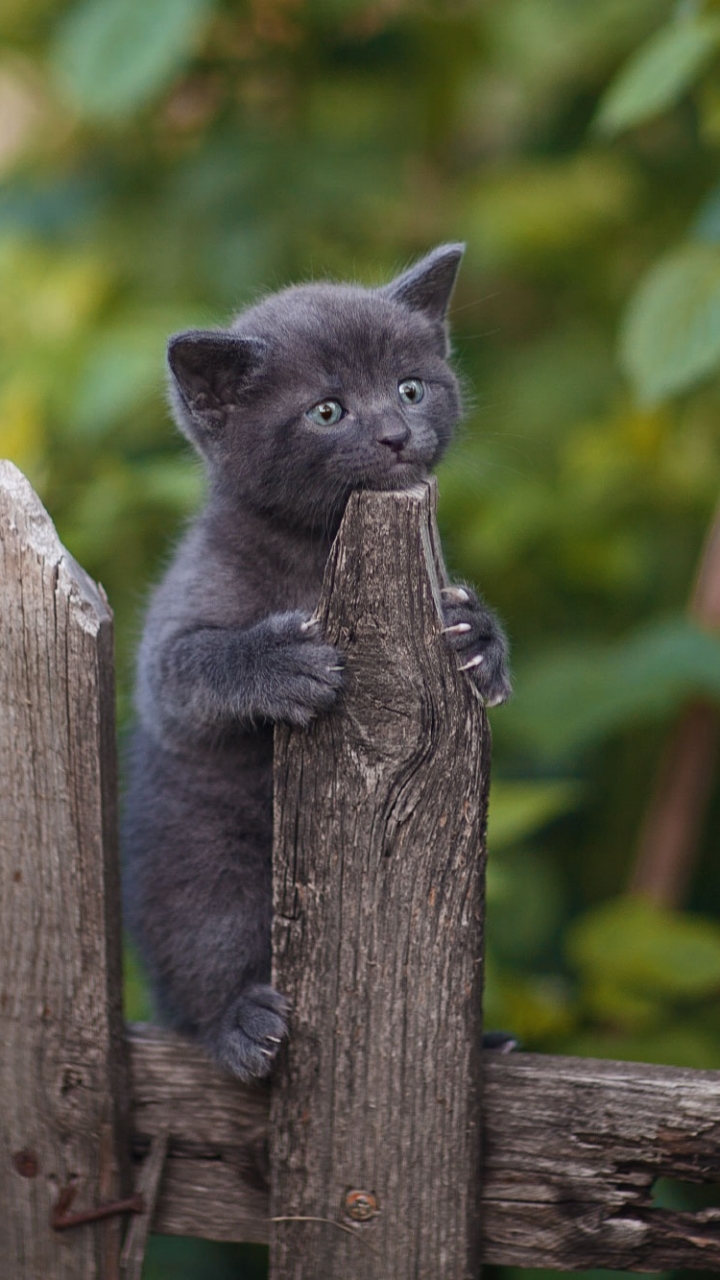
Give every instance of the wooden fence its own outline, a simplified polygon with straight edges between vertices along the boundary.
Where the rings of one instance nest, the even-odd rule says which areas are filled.
[[[439,634],[439,591],[444,577],[434,522],[434,488],[353,498],[328,567],[320,612],[327,632],[348,654],[348,689],[341,708],[306,732],[282,729],[276,735],[274,981],[294,999],[292,1036],[271,1087],[243,1086],[221,1074],[196,1046],[157,1028],[122,1024],[111,615],[104,595],[65,551],[36,495],[12,464],[0,464],[0,1274],[14,1280],[138,1280],[148,1231],[236,1241],[271,1241],[270,1280],[475,1280],[481,1261],[530,1267],[652,1269],[720,1267],[720,1208],[681,1213],[653,1207],[653,1186],[663,1176],[700,1184],[720,1182],[720,1073],[517,1053],[506,1058],[480,1052],[484,813],[489,757],[484,713]]]

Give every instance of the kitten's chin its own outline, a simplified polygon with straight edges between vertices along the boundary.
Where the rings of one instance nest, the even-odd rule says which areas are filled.
[[[428,468],[420,462],[410,462],[398,461],[378,475],[366,477],[357,487],[380,491],[400,490],[410,488],[426,479],[428,475]]]

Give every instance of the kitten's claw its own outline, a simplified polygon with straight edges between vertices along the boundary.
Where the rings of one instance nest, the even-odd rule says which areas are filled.
[[[342,655],[335,646],[325,643],[320,622],[300,611],[271,615],[265,624],[262,653],[259,658],[262,680],[260,710],[267,719],[307,727],[315,715],[328,712],[335,704],[342,688],[344,667]]]
[[[449,596],[453,599],[461,603],[469,603],[470,599],[470,596],[467,590],[461,587],[455,586],[450,586],[441,588],[441,593]]]
[[[477,667],[484,661],[484,654],[477,654],[466,663],[460,666],[459,670],[464,671]]]
[[[469,587],[458,586],[443,589],[443,633],[458,656],[460,672],[468,672],[486,707],[497,706],[509,697],[511,689],[507,666],[507,645],[502,629],[494,615]]]
[[[288,1003],[283,996],[268,985],[256,984],[244,990],[226,1011],[219,1025],[205,1038],[209,1048],[220,1064],[244,1080],[267,1076],[287,1033]]]

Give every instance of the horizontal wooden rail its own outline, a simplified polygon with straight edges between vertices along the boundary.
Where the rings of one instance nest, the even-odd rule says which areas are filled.
[[[518,1054],[507,1057],[488,1054],[485,1063],[485,1164],[481,1212],[484,1231],[483,1261],[529,1267],[582,1268],[654,1271],[679,1267],[720,1268],[720,1207],[680,1213],[653,1207],[652,1186],[660,1176],[696,1183],[720,1183],[720,1073],[567,1057]],[[158,1233],[196,1235],[219,1240],[264,1242],[269,1238],[266,1139],[270,1096],[267,1088],[243,1086],[221,1074],[194,1045],[156,1028],[137,1024],[129,1029],[132,1070],[134,1146],[141,1157],[150,1139],[168,1125],[172,1134],[154,1228]]]

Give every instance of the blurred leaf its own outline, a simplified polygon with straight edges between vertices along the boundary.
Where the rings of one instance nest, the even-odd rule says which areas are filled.
[[[720,249],[708,244],[686,244],[656,264],[640,284],[627,310],[620,341],[621,357],[642,403],[651,404],[686,389],[715,370],[720,360]]]
[[[83,434],[100,434],[149,398],[160,399],[163,385],[163,347],[160,342],[150,342],[142,331],[120,330],[102,334],[90,347],[75,398],[74,412],[70,414],[74,429]]]
[[[699,693],[720,699],[720,639],[701,630],[690,621],[682,618],[660,621],[644,627],[619,644],[568,649],[539,662],[517,680],[517,696],[505,714],[515,738],[522,738],[544,757],[553,758],[603,740],[622,727],[670,713],[690,697]]]
[[[690,234],[693,239],[713,244],[720,244],[720,185],[715,185],[705,197],[695,214],[690,230]]]
[[[489,943],[501,959],[525,967],[547,958],[555,944],[555,938],[565,907],[564,885],[558,871],[540,850],[523,849],[505,850],[499,857],[491,847],[487,871],[487,934]]]
[[[43,457],[46,442],[40,400],[31,380],[17,378],[6,382],[0,389],[0,458],[11,458],[36,486],[40,484],[44,470]]]
[[[715,1037],[704,1029],[700,1020],[689,1024],[684,1021],[650,1029],[646,1027],[633,1031],[627,1027],[591,1030],[581,1033],[574,1032],[570,1038],[553,1041],[553,1049],[559,1052],[599,1058],[717,1070],[720,1063],[720,1045]]]
[[[574,1014],[565,984],[556,978],[534,975],[529,977],[510,969],[501,969],[490,950],[486,962],[484,1006],[483,1013],[485,1026],[490,1029],[509,1029],[523,1041],[568,1034],[574,1024]]]
[[[134,948],[126,946],[123,952],[123,980],[124,1014],[127,1021],[150,1021],[152,1017],[152,1008],[144,973]]]
[[[189,59],[196,47],[211,6],[211,0],[84,0],[65,15],[58,29],[52,57],[60,79],[72,99],[86,116],[104,120],[126,116],[156,96]]]
[[[707,997],[720,990],[720,924],[705,918],[661,909],[641,899],[619,898],[590,911],[574,921],[567,935],[567,950],[570,959],[587,981],[594,982],[597,975],[602,975],[602,981],[625,991],[674,999]]]
[[[603,95],[596,118],[596,128],[606,134],[612,134],[637,125],[671,106],[690,88],[720,47],[720,22],[715,19],[694,19],[680,18],[654,35],[634,53]]]
[[[466,215],[469,234],[477,241],[486,262],[494,264],[516,257],[536,257],[554,250],[566,252],[569,244],[585,241],[602,227],[618,225],[628,213],[635,198],[636,184],[621,157],[598,154],[582,154],[574,157],[521,164],[506,170],[482,176],[469,195]]]
[[[183,327],[187,320],[187,310],[167,307],[161,310],[148,308],[115,317],[86,343],[86,353],[68,412],[71,429],[81,435],[100,435],[124,418],[128,420],[142,406],[150,410],[164,407],[164,389],[166,372],[165,351],[168,336],[173,330]]]
[[[499,780],[493,782],[488,825],[488,846],[493,852],[528,836],[562,814],[574,809],[580,801],[581,789],[574,781],[541,781],[515,782]]]

